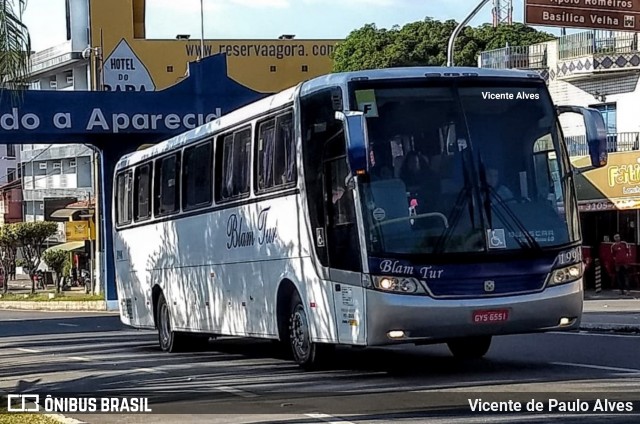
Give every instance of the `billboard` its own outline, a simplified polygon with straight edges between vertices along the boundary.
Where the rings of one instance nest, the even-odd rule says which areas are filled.
[[[146,91],[163,90],[183,80],[188,72],[187,63],[211,56],[226,56],[227,74],[223,76],[212,75],[211,78],[227,77],[258,93],[271,94],[296,85],[300,82],[331,72],[333,62],[331,56],[339,40],[298,40],[294,39],[252,40],[204,40],[202,46],[200,39],[178,39],[162,40],[145,38],[145,0],[91,0],[90,15],[91,46],[101,46],[103,61],[102,69],[105,91]]]
[[[558,0],[554,1],[544,0],[525,0],[525,24],[531,25],[550,26],[572,28],[598,29],[622,31],[640,31],[640,0]]]

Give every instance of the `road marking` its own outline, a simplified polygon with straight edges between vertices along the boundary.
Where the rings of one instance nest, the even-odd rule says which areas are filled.
[[[593,365],[561,362],[552,362],[551,365],[569,366],[582,368],[586,368],[603,370],[620,372],[635,373],[640,373],[640,369],[623,368]]]
[[[33,349],[21,348],[16,348],[16,350],[17,350],[28,353],[42,353],[42,351],[37,350]]]
[[[166,372],[160,370],[156,370],[149,368],[138,368],[134,370],[134,371],[150,373],[155,374],[166,374]]]
[[[352,422],[340,419],[336,417],[327,414],[315,413],[309,413],[304,415],[307,416],[307,417],[320,420],[324,422],[326,422],[330,424],[354,424]]]
[[[620,333],[610,334],[612,333],[603,333],[591,330],[592,331],[586,330],[582,330],[579,332],[550,332],[546,334],[561,335],[577,335],[582,336],[605,337],[616,337],[629,338],[631,337],[638,338],[638,334]]]
[[[258,395],[251,393],[235,388],[227,386],[219,386],[215,388],[221,391],[235,395],[241,397],[247,398],[251,398],[258,397]]]
[[[92,361],[92,359],[85,357],[75,356],[73,356],[68,359],[70,359],[78,361],[84,361],[88,362]]]
[[[58,323],[59,326],[76,327],[78,327],[78,325],[74,324],[62,323]]]

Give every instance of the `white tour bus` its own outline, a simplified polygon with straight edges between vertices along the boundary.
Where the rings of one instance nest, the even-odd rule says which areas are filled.
[[[481,357],[487,352],[493,335],[577,329],[581,318],[583,297],[579,218],[572,170],[557,115],[571,111],[583,117],[592,165],[598,167],[607,163],[603,117],[591,108],[554,107],[543,79],[533,72],[464,68],[424,68],[416,67],[333,74],[316,78],[242,108],[198,128],[122,158],[117,165],[114,182],[114,251],[121,322],[136,328],[158,330],[161,349],[171,352],[212,336],[240,336],[279,340],[290,346],[295,361],[306,368],[318,363],[335,345],[368,346],[402,343],[447,343],[454,356]]]

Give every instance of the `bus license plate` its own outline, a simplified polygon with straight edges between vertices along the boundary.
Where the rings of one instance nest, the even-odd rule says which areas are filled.
[[[479,310],[473,312],[473,322],[477,324],[486,323],[493,323],[504,322],[508,320],[509,312],[507,309],[502,309],[500,310]]]

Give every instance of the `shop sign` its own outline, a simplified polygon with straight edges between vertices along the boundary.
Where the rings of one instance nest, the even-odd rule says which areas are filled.
[[[69,221],[65,223],[65,232],[67,241],[81,241],[88,240],[90,236],[90,227],[88,221]]]

